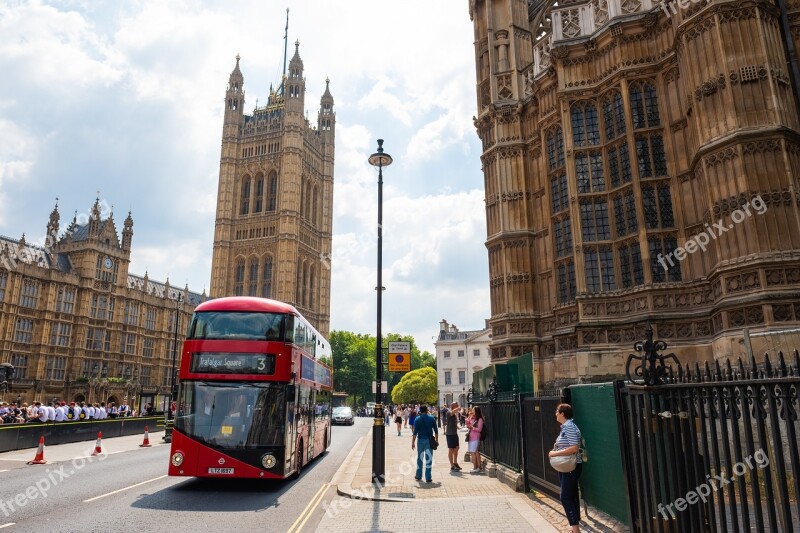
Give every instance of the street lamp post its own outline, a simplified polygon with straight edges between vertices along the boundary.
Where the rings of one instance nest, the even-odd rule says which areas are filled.
[[[389,166],[393,161],[392,157],[383,150],[383,139],[378,139],[378,151],[369,157],[369,164],[378,167],[378,214],[377,267],[377,324],[376,347],[376,389],[373,430],[372,469],[372,481],[374,485],[383,486],[385,482],[385,430],[382,400],[383,356],[381,327],[382,309],[382,190],[383,183],[382,178],[382,166]]]
[[[169,401],[165,410],[165,435],[162,437],[165,442],[171,442],[171,438],[173,426],[172,413],[171,406],[177,394],[176,387],[176,367],[177,349],[178,327],[180,306],[183,302],[182,294],[178,294],[176,301],[173,339],[170,390]]]

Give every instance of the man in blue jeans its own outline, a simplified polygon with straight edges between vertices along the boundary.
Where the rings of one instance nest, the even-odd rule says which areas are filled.
[[[412,450],[414,450],[416,441],[418,440],[417,453],[417,466],[415,479],[421,482],[423,466],[424,464],[426,482],[431,484],[432,456],[431,440],[435,435],[438,440],[438,430],[435,418],[428,414],[428,406],[423,404],[420,408],[420,414],[415,420],[413,428],[412,445]]]

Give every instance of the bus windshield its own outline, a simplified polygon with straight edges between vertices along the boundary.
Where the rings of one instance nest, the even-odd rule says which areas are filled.
[[[195,313],[186,339],[226,339],[249,340],[272,340],[279,341],[285,338],[284,328],[285,314],[258,312],[208,311]]]
[[[265,446],[284,446],[285,410],[285,392],[287,385],[283,383],[226,383],[197,381],[182,384],[174,426],[186,435],[200,442],[218,449],[253,449]]]

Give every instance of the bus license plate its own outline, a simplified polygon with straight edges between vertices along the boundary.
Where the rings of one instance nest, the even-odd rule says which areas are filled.
[[[234,469],[232,468],[209,468],[208,471],[209,474],[232,474],[234,473]]]

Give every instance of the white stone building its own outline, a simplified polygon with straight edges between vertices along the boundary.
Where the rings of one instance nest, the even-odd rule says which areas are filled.
[[[440,330],[435,345],[438,379],[439,404],[448,404],[456,400],[463,406],[467,404],[467,392],[472,384],[472,373],[490,365],[489,344],[492,338],[491,329],[487,326],[482,330],[460,331],[456,325],[450,324],[444,319],[440,323]]]

